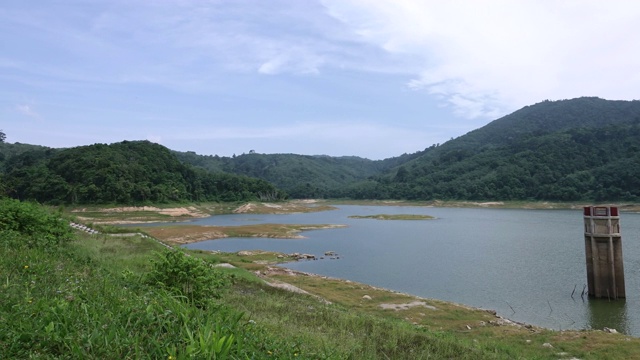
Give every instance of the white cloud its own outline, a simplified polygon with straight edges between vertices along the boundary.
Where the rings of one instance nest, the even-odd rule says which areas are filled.
[[[302,49],[301,51],[293,51],[283,50],[272,57],[258,67],[258,71],[259,73],[271,75],[282,73],[315,74],[319,73],[319,68],[322,63],[321,58],[317,55],[313,54]]]
[[[640,28],[640,3],[629,1],[464,1],[410,0],[369,1],[363,0],[322,0],[329,14],[347,24],[362,40],[380,47],[389,52],[414,56],[421,62],[422,70],[407,84],[411,88],[439,96],[460,114],[469,117],[493,117],[542,100],[592,95],[616,99],[632,99],[637,97],[637,90],[640,86],[640,43],[633,38]]]
[[[92,6],[81,7],[65,4],[29,11],[23,6],[0,13],[0,21],[31,30],[33,48],[48,50],[27,60],[15,61],[8,54],[5,60],[24,65],[32,72],[41,76],[80,83],[139,83],[201,90],[216,83],[220,75],[229,73],[292,74],[314,75],[320,73],[323,67],[397,72],[397,64],[386,63],[387,55],[380,49],[360,41],[340,22],[324,13],[320,3],[283,0],[275,0],[267,2],[177,0],[158,2],[131,2],[113,0],[106,6],[98,1]]]
[[[116,79],[144,82],[183,82],[198,79],[205,83],[212,73],[228,71],[255,72],[266,74],[293,73],[317,73],[322,60],[321,54],[334,45],[322,38],[322,33],[308,28],[314,26],[308,17],[319,6],[313,3],[293,3],[286,1],[276,1],[267,3],[226,1],[205,2],[186,0],[150,3],[146,2],[122,2],[117,6],[110,7],[90,18],[89,32],[77,26],[68,30],[93,45],[89,47],[94,54],[102,48],[126,62],[127,66],[110,67],[118,73]],[[291,31],[293,27],[302,31]]]
[[[33,107],[27,104],[19,104],[14,108],[20,113],[26,116],[37,119],[40,119],[41,117],[33,108]]]

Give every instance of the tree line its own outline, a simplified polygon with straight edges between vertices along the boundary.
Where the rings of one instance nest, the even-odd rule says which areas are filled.
[[[5,160],[3,166],[2,190],[10,197],[54,204],[155,203],[189,201],[246,201],[260,199],[277,200],[285,198],[286,194],[264,180],[226,173],[212,173],[183,164],[166,147],[146,141],[124,141],[108,145],[97,144],[66,149],[39,148],[26,151]]]
[[[251,151],[247,154],[243,154],[231,157],[226,157],[207,155],[199,155],[194,152],[174,152],[180,161],[214,173],[231,173],[264,179],[286,192],[293,198],[330,198],[349,185],[362,181],[390,170],[399,165],[419,156],[422,152],[411,154],[406,154],[383,160],[374,160],[353,156],[334,157],[323,155],[271,154],[263,154]]]

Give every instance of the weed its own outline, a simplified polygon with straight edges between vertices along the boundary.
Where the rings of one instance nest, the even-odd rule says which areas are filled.
[[[147,276],[146,282],[150,284],[155,284],[175,294],[192,303],[202,306],[212,298],[219,298],[223,289],[230,283],[230,278],[219,270],[213,268],[207,263],[204,260],[185,255],[182,251],[176,250],[166,250],[160,253],[156,253],[155,259],[152,259],[152,269]]]
[[[0,199],[0,232],[2,233],[0,237],[0,242],[6,246],[22,246],[37,247],[45,249],[51,249],[64,242],[68,242],[72,237],[72,233],[66,221],[62,219],[62,213],[50,213],[37,204],[10,199]]]

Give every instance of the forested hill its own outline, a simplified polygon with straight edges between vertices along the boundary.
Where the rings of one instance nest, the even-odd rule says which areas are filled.
[[[446,144],[450,146],[457,147],[468,147],[471,143],[478,146],[495,145],[503,145],[520,141],[524,138],[579,128],[594,129],[607,126],[629,124],[637,120],[640,116],[640,101],[617,101],[607,100],[595,97],[583,97],[569,100],[553,101],[546,101],[520,109],[511,114],[496,120],[483,127],[473,131],[455,141]]]
[[[571,100],[547,101],[526,107],[448,142],[414,153],[377,161],[354,157],[309,156],[290,154],[261,154],[253,152],[232,157],[204,156],[189,152],[173,152],[159,145],[143,141],[129,141],[108,145],[99,144],[68,149],[52,149],[21,144],[0,144],[0,191],[14,197],[54,203],[120,203],[217,200],[226,201],[281,198],[283,194],[271,182],[294,198],[409,199],[600,201],[640,201],[640,101],[614,101],[585,97]]]
[[[185,201],[244,201],[262,198],[271,200],[280,198],[285,195],[265,180],[223,173],[214,174],[181,163],[171,151],[163,146],[145,141],[124,141],[108,145],[100,144],[64,149],[36,148],[29,150],[12,148],[12,144],[3,144],[3,154],[13,154],[13,156],[4,155],[2,181],[2,191],[12,197],[48,203],[79,203],[84,204],[119,203],[130,204],[150,202]]]
[[[526,107],[467,134],[437,147],[431,147],[420,156],[375,179],[354,184],[335,195],[361,198],[438,199],[554,200],[572,201],[577,200],[612,201],[617,200],[640,201],[640,101],[610,101],[597,98],[579,98],[570,100],[547,101]]]
[[[383,160],[371,160],[353,156],[336,157],[324,156],[313,156],[290,154],[262,154],[253,152],[231,157],[207,156],[199,155],[192,152],[174,152],[182,162],[216,173],[225,172],[260,178],[269,181],[295,198],[318,198],[331,197],[346,186],[373,176],[378,175],[412,159],[418,156],[422,153],[407,154]]]

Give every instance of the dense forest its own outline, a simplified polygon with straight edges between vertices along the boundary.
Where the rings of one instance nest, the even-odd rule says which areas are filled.
[[[225,173],[215,174],[181,163],[170,150],[160,145],[145,141],[124,141],[108,145],[97,144],[66,149],[53,149],[41,147],[15,147],[15,144],[2,144],[2,189],[6,195],[23,200],[34,200],[45,203],[60,204],[93,204],[116,203],[126,204],[189,201],[245,201],[258,199],[275,200],[287,196],[265,180]]]
[[[333,157],[322,155],[313,156],[290,154],[261,154],[253,152],[232,157],[206,156],[197,155],[193,152],[175,152],[181,161],[214,173],[231,173],[264,179],[286,192],[293,198],[323,198],[332,197],[346,186],[390,170],[397,166],[419,155],[417,154],[405,154],[398,157],[376,161],[353,156]]]
[[[612,101],[589,97],[575,99],[543,102],[526,107],[457,138],[413,153],[383,160],[370,160],[357,157],[341,157],[250,153],[230,157],[171,151],[159,145],[143,141],[124,142],[110,145],[99,144],[68,149],[56,149],[20,144],[0,144],[1,191],[13,197],[56,203],[124,203],[170,201],[227,201],[255,199],[281,199],[287,195],[293,198],[399,199],[422,200],[442,199],[463,200],[635,201],[640,200],[640,101]]]
[[[385,198],[404,199],[519,200],[590,201],[640,200],[640,101],[609,101],[597,98],[580,98],[570,100],[542,102],[522,109],[440,146],[432,146],[418,157],[405,163],[391,171],[345,188],[334,196],[346,196],[354,198],[381,199]]]

